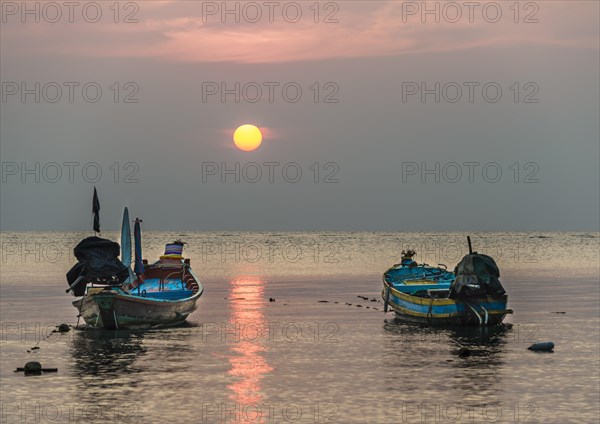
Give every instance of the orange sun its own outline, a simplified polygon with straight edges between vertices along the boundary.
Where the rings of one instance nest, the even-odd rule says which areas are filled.
[[[259,128],[253,125],[249,124],[245,124],[238,127],[235,131],[233,136],[233,140],[236,147],[243,151],[252,151],[257,149],[261,145],[262,141],[262,134]]]

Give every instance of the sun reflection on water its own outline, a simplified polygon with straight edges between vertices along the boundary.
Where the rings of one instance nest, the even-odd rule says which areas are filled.
[[[230,281],[230,288],[229,295],[231,312],[229,322],[230,328],[234,328],[236,333],[236,339],[230,348],[229,360],[231,367],[228,374],[237,380],[227,387],[232,391],[230,397],[236,404],[240,408],[256,405],[260,405],[263,400],[261,380],[273,369],[267,362],[263,354],[268,350],[265,341],[268,337],[268,333],[264,332],[267,326],[264,314],[265,301],[264,296],[264,281],[257,277],[239,277]]]

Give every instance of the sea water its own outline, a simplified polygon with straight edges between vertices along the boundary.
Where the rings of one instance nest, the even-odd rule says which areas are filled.
[[[77,315],[64,275],[75,262],[72,251],[75,244],[90,233],[3,232],[0,280],[1,364],[1,422],[274,423],[524,423],[599,422],[599,359],[599,234],[571,232],[549,233],[471,233],[474,250],[494,256],[514,314],[507,317],[504,326],[486,329],[430,328],[398,322],[390,312],[383,314],[381,275],[390,266],[399,262],[402,249],[417,249],[416,261],[453,268],[467,250],[465,233],[296,232],[292,233],[152,232],[144,233],[144,257],[152,261],[162,253],[165,244],[179,238],[187,242],[185,253],[206,290],[196,310],[181,327],[146,331],[104,331],[75,329],[63,334],[51,332],[59,323],[77,324]],[[31,377],[12,371],[31,360],[59,371]],[[556,346],[551,354],[526,350],[532,343],[552,340]],[[469,347],[470,357],[457,356],[460,346]],[[118,233],[101,234],[118,241]]]

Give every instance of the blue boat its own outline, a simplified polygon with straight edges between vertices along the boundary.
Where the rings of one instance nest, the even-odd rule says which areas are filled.
[[[140,220],[136,218],[134,235],[135,243],[135,263],[133,271],[131,267],[131,236],[128,211],[126,207],[124,211],[121,239],[121,246],[116,242],[95,236],[86,238],[75,247],[74,252],[79,262],[67,273],[68,288],[77,298],[72,303],[88,326],[98,328],[115,330],[124,329],[141,329],[162,327],[180,324],[197,308],[197,303],[203,292],[203,286],[191,269],[190,260],[182,257],[184,242],[177,240],[166,245],[165,253],[154,264],[148,264],[142,257]],[[98,216],[99,204],[95,195],[94,212]],[[94,224],[95,231],[99,233],[99,217]]]
[[[433,325],[472,325],[489,326],[501,323],[507,314],[513,313],[507,306],[508,298],[505,291],[499,281],[499,272],[494,260],[489,256],[473,252],[468,253],[456,267],[455,272],[451,272],[442,266],[434,267],[424,263],[419,264],[412,259],[416,254],[414,250],[403,251],[401,262],[388,269],[383,275],[383,284],[382,297],[384,301],[384,311],[393,310],[398,318],[408,321]]]

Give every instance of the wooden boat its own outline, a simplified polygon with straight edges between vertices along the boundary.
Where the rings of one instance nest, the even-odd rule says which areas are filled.
[[[88,326],[109,329],[129,329],[163,327],[182,323],[197,307],[197,302],[203,292],[203,287],[191,269],[189,260],[163,257],[154,264],[145,267],[145,271],[131,282],[116,286],[97,285],[93,282],[88,283],[84,295],[72,302]]]
[[[137,329],[170,326],[182,323],[197,307],[197,303],[203,292],[203,286],[193,272],[190,265],[190,260],[182,256],[184,242],[179,240],[167,245],[164,255],[156,262],[149,265],[142,258],[140,220],[136,218],[135,229],[135,276],[131,268],[131,238],[128,212],[126,207],[124,211],[121,239],[121,257],[119,261],[119,244],[99,237],[89,237],[83,240],[75,247],[74,252],[79,262],[66,274],[70,289],[78,298],[72,302],[88,326],[112,330],[125,329]],[[94,229],[99,232],[99,222],[96,217]],[[94,206],[98,202],[95,195]]]
[[[498,279],[499,275],[496,264],[491,257],[473,252],[470,247],[470,253],[463,258],[453,273],[441,266],[433,267],[426,264],[418,264],[412,259],[417,253],[411,250],[403,252],[401,263],[394,265],[383,274],[383,284],[382,297],[384,301],[384,310],[392,309],[398,318],[409,321],[434,325],[495,325],[501,323],[507,314],[513,313],[507,306],[508,298]]]

